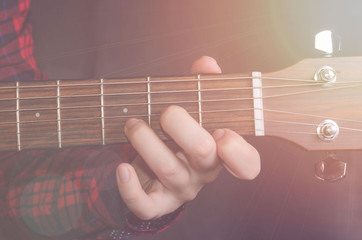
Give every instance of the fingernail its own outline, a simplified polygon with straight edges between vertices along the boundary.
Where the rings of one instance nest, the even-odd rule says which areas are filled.
[[[219,140],[221,138],[223,138],[221,137],[225,134],[225,130],[223,129],[217,129],[213,134],[213,136],[215,140]]]
[[[130,118],[132,119],[127,120],[125,127],[127,129],[128,128],[129,129],[130,128],[139,122],[141,120],[134,118]]]
[[[127,183],[129,181],[130,177],[129,171],[127,167],[122,165],[118,168],[117,174],[120,181],[120,182],[125,183]]]

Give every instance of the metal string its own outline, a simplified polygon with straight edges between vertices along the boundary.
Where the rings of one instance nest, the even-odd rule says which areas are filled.
[[[139,115],[117,116],[98,117],[94,117],[74,118],[62,119],[63,122],[67,121],[86,120],[96,120],[105,119],[128,118],[133,118],[131,117],[140,118],[147,117],[150,115],[146,114],[137,114]],[[264,121],[275,122],[292,125],[296,125],[311,126],[317,127],[319,125],[317,124],[308,123],[302,122],[295,122],[279,120],[268,119],[264,119]],[[219,123],[243,122],[248,121],[260,120],[261,119],[257,119],[253,118],[253,119],[228,120],[226,120],[204,121],[204,124]],[[252,108],[249,108],[245,109],[241,109],[223,110],[207,111],[203,111],[203,113],[217,113],[221,112],[242,111],[249,111],[254,109]],[[56,122],[59,120],[39,120],[37,121],[22,121],[19,123],[37,123],[52,122]],[[340,130],[341,129],[358,132],[362,132],[362,129],[351,128],[345,127],[340,126]],[[19,122],[2,122],[0,125],[11,124],[16,124]],[[151,114],[151,116],[161,116],[159,115],[161,114],[157,113],[155,114]],[[188,114],[196,114],[199,112],[191,112]],[[315,134],[315,132],[311,133],[305,132],[307,134]],[[292,133],[288,131],[284,133]],[[107,127],[106,127],[102,129],[107,129]],[[62,130],[63,131],[66,129]],[[75,130],[70,130],[73,131]]]
[[[262,98],[269,98],[281,96],[285,96],[303,93],[308,93],[321,91],[325,91],[344,88],[357,87],[362,86],[362,84],[354,84],[356,85],[351,85],[340,87],[332,87],[306,91],[291,93],[277,95],[265,96]],[[54,99],[59,98],[56,96],[41,96],[43,97],[38,97],[8,98],[4,98],[0,99],[0,101],[21,100],[27,100],[50,99]],[[311,84],[289,85],[265,86],[261,87],[263,89],[275,88],[292,87],[316,86],[324,85],[325,83],[316,82],[315,84]],[[241,87],[239,88],[227,88],[205,89],[200,89],[201,92],[223,91],[242,90],[250,90],[254,87]],[[200,92],[196,88],[191,90],[178,90],[156,91],[152,91],[149,93],[154,94],[179,93]],[[145,90],[140,92],[133,92],[115,93],[103,94],[104,96],[115,96],[132,95],[149,94]],[[61,96],[61,98],[89,97],[100,97],[102,94],[88,94],[83,95],[69,95]],[[340,84],[345,84],[349,82],[339,83]],[[96,84],[99,86],[101,84]]]
[[[206,82],[210,81],[227,80],[238,80],[253,79],[249,76],[240,77],[240,76],[233,77],[228,77],[202,78],[198,79],[196,78],[184,79],[186,78],[180,79],[169,79],[165,78],[165,79],[152,80],[151,84],[156,83],[172,83],[195,82],[202,81]],[[324,82],[317,81],[313,79],[302,79],[290,78],[268,77],[264,76],[260,78],[263,80],[276,80],[287,81],[302,82],[306,82],[315,83],[315,85],[327,84]],[[136,82],[137,78],[134,79],[130,81],[126,81],[124,80],[108,82],[107,81],[103,83],[104,86],[109,85],[114,85],[147,84],[147,80],[137,81]],[[64,83],[59,87],[74,87],[81,86],[86,87],[95,86],[99,86],[101,85],[100,81],[95,83]],[[55,83],[53,84],[34,85],[26,86],[21,86],[17,87],[20,89],[38,88],[57,87]],[[358,83],[362,83],[362,81],[347,81],[345,82],[336,82],[332,84]],[[0,87],[0,90],[6,89],[9,90],[14,89],[18,89],[15,85],[13,86]],[[90,79],[90,81],[98,81],[95,79]],[[103,79],[106,80],[118,80],[116,79]],[[51,80],[43,82],[51,82]],[[284,87],[283,85],[278,87]],[[266,86],[269,87],[274,87],[272,86]],[[313,83],[309,85],[314,85]]]
[[[265,96],[262,98],[272,98],[276,97],[293,95],[300,94],[310,93],[311,92],[326,91],[338,89],[354,87],[358,87],[362,86],[362,85],[350,85],[352,86],[347,86],[330,88],[326,88],[306,91],[282,94],[278,95]],[[230,99],[219,99],[201,100],[201,103],[206,102],[217,102],[238,101],[251,100],[254,98],[232,98]],[[184,101],[162,102],[155,102],[151,103],[151,105],[174,104],[196,103],[200,102],[197,100],[195,101],[191,100],[189,101]],[[103,105],[103,107],[114,107],[144,106],[149,104],[147,103],[134,103],[130,104],[119,104]],[[88,105],[86,106],[77,106],[61,107],[60,110],[71,109],[88,108],[92,108],[101,107],[101,105]],[[37,111],[54,110],[58,110],[58,108],[33,108],[29,109],[20,109],[20,112],[25,111]],[[11,112],[16,112],[16,109],[12,109],[8,110],[0,110],[0,113]],[[344,119],[342,120],[359,122],[361,121],[350,119]],[[278,111],[287,114],[289,112]],[[39,120],[34,122],[45,121],[43,120]],[[277,112],[278,110],[269,110]],[[217,92],[217,89],[212,89]],[[302,114],[300,113],[292,113],[295,114]],[[129,115],[125,117],[132,117]],[[13,99],[17,101],[17,98]],[[268,111],[268,109],[265,110]],[[99,96],[101,95],[96,95]]]
[[[282,94],[277,95],[265,96],[262,98],[271,98],[301,94],[339,89],[357,87],[361,87],[362,84],[356,84],[352,85],[338,87],[332,87],[320,89],[305,91]],[[231,99],[222,99],[200,100],[203,102],[238,101],[247,100],[251,100],[254,98],[235,98]],[[328,117],[319,116],[300,113],[295,113],[283,111],[265,109],[265,111],[271,111],[278,112],[286,114],[295,114],[315,117],[319,117],[328,118]],[[246,109],[216,110],[214,111],[201,111],[204,113],[212,112],[214,113],[232,111],[239,111],[254,110],[254,108],[248,108]],[[196,103],[200,101],[176,101],[174,102],[155,102],[150,104],[169,104],[192,103]],[[149,103],[136,103],[134,104],[123,104],[105,105],[102,107],[129,106],[146,105]],[[149,115],[144,115],[140,115],[114,116],[108,116],[103,118],[117,118],[142,117],[146,117]],[[100,119],[100,117],[86,117],[80,118],[61,119],[65,121],[78,120],[85,120]],[[101,107],[101,105],[96,105],[92,106],[82,106],[62,107],[59,109],[74,109],[86,107],[90,108],[93,107]],[[22,109],[19,111],[31,111],[50,110],[54,110],[59,108],[38,108],[36,109]],[[30,123],[53,122],[57,120],[37,120],[35,121],[22,121],[19,123]],[[235,88],[223,88],[225,89],[204,89],[204,91],[216,91],[235,90]],[[63,97],[71,97],[94,96],[100,96],[100,93],[95,95],[87,95],[65,96]],[[362,131],[361,129],[358,129],[342,127],[340,128],[342,129],[354,131]],[[286,121],[282,123],[294,124],[311,125],[307,123],[288,122]],[[351,119],[338,119],[345,121],[351,121],[361,123],[362,121],[355,120]],[[15,112],[18,110],[0,110],[0,112]],[[0,124],[17,124],[20,122],[4,122]],[[199,79],[202,80],[222,80],[222,78],[216,78],[214,79]],[[312,84],[303,84],[301,85],[294,85],[292,86],[298,87],[307,85],[309,86]],[[160,91],[157,93],[169,93],[174,91]],[[6,100],[20,100],[23,98],[12,98]],[[246,88],[236,88],[237,89],[253,89],[250,87]],[[323,84],[319,82],[311,85],[318,85]],[[276,87],[290,86],[290,85],[281,85]],[[160,114],[152,114],[152,116],[158,115]],[[99,85],[99,83],[95,83],[94,85]],[[236,78],[231,79],[240,79],[240,77]],[[244,79],[251,78],[249,77],[245,77]],[[49,85],[45,85],[45,87],[49,87]],[[197,90],[189,90],[192,91],[199,91]],[[185,92],[183,91],[175,91],[178,92]],[[269,120],[272,121],[279,121],[277,120]],[[165,81],[159,81],[163,83]],[[268,86],[262,88],[268,88]],[[194,112],[196,114],[200,112]],[[253,121],[252,119],[247,121]],[[39,99],[35,97],[34,99]]]

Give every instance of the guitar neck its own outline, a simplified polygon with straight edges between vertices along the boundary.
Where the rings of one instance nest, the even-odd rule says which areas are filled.
[[[202,126],[211,132],[220,127],[228,127],[243,135],[255,134],[255,114],[262,118],[262,107],[260,95],[261,91],[261,81],[260,77],[253,78],[249,75],[213,75],[170,78],[109,79],[91,80],[70,80],[21,82],[1,83],[0,89],[0,150],[17,150],[39,148],[58,148],[85,145],[95,145],[127,142],[123,129],[126,120],[133,117],[142,119],[149,124],[162,139],[167,140],[166,136],[160,127],[159,118],[163,109],[170,105],[178,105],[185,108]],[[263,135],[263,126],[259,119],[257,123],[259,127],[256,135]],[[258,101],[255,100],[254,94],[258,94]],[[255,104],[259,104],[257,108],[254,108]]]
[[[18,82],[0,83],[0,150],[17,150],[37,148],[58,148],[82,145],[94,145],[127,142],[122,128],[129,117],[140,118],[149,124],[162,139],[167,139],[159,124],[159,118],[162,110],[171,105],[178,105],[185,108],[200,125],[211,132],[218,128],[229,128],[242,135],[275,136],[291,141],[309,150],[325,150],[362,149],[362,94],[362,82],[359,78],[362,74],[362,57],[347,57],[349,58],[306,59],[295,65],[280,71],[263,74],[258,73],[235,75],[219,75],[166,78],[115,79]]]

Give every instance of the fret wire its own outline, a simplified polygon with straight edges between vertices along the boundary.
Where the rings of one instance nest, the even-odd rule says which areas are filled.
[[[197,79],[200,81],[197,82],[198,88],[198,102],[199,118],[199,123],[201,127],[203,125],[202,118],[202,113],[201,98],[201,85],[200,80],[201,76],[199,75],[197,75]]]
[[[61,122],[61,117],[60,100],[60,82],[61,81],[57,80],[57,126],[58,144],[58,148],[62,148],[62,139]]]
[[[100,83],[101,100],[100,98],[101,102],[101,123],[102,131],[101,129],[102,133],[101,131],[102,139],[102,145],[105,145],[105,138],[104,123],[105,125],[104,116],[104,86],[104,82],[103,78],[101,79],[100,80],[101,85]]]
[[[262,89],[278,88],[289,87],[297,87],[314,86],[318,86],[326,84],[317,82],[314,84],[291,85],[268,86],[263,86]],[[203,89],[199,90],[202,92],[221,91],[247,90],[250,90],[254,88],[250,87],[243,87],[241,88],[230,88],[208,89]],[[198,92],[198,90],[173,90],[171,91],[161,91],[149,92],[152,94],[160,94],[177,93],[181,93]],[[114,93],[104,94],[104,96],[114,96],[131,95],[148,94],[148,92],[126,92],[122,93]],[[88,97],[98,97],[101,95],[99,94],[86,94],[84,95],[69,95],[61,96],[61,98],[67,98]],[[349,86],[337,87],[325,89],[321,89],[305,91],[299,93],[305,93],[317,91],[333,90],[334,89],[353,87],[358,86],[362,86],[362,85],[351,85]],[[32,100],[45,99],[49,99],[58,98],[55,96],[44,96],[42,97],[30,97],[20,98],[20,100]],[[0,101],[15,100],[17,99],[15,98],[2,98],[4,99],[0,99]],[[269,96],[267,97],[281,96],[285,96],[281,94],[282,95],[276,95]],[[341,84],[346,84],[344,83],[338,83]],[[292,94],[294,93],[289,93]]]
[[[16,82],[16,117],[17,133],[17,148],[19,152],[21,149],[21,144],[20,127],[20,115],[19,111],[20,106],[19,93],[19,82]]]
[[[150,77],[147,77],[147,100],[148,108],[147,106],[148,116],[148,125],[151,126],[151,95],[150,91],[151,93],[150,82]]]
[[[194,82],[198,80],[198,79],[163,79],[161,80],[154,80],[151,82],[156,83],[164,83],[183,82]],[[248,76],[246,77],[230,77],[212,78],[208,78],[200,79],[202,81],[208,81],[229,80],[237,80],[252,79]],[[116,85],[135,84],[143,84],[148,82],[146,81],[131,81],[127,82],[104,82],[104,85]],[[99,86],[99,83],[76,83],[72,84],[62,84],[62,87],[84,86]],[[34,85],[32,86],[20,86],[20,88],[36,88],[51,87],[55,87],[58,85]],[[7,89],[16,89],[13,87],[0,87],[0,90]],[[105,79],[106,81],[109,80],[115,80],[113,79]],[[90,79],[93,80],[95,79]],[[65,81],[67,80],[62,80]]]

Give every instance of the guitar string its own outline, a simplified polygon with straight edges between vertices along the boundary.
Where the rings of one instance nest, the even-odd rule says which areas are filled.
[[[362,121],[358,120],[343,118],[339,118],[328,116],[317,115],[302,113],[270,109],[263,108],[264,112],[268,111],[269,112],[274,112],[283,114],[296,115],[311,117],[325,119],[332,119],[338,121],[346,121],[358,123],[362,123]],[[249,100],[253,100],[253,98],[237,98],[235,99],[220,99],[204,100],[201,102],[213,102],[228,101]],[[217,110],[217,112],[222,112],[243,111],[252,111],[260,109],[258,108],[245,108],[243,109],[231,109]],[[23,109],[18,112],[35,111],[53,111],[58,110],[58,108],[54,109],[55,108],[38,108],[34,109]],[[176,102],[156,102],[151,105],[173,104],[190,103],[197,103],[194,101],[180,101]],[[59,108],[62,110],[72,109],[87,108],[101,107],[101,105],[95,105],[93,106],[77,106],[65,107]],[[103,105],[103,107],[113,107],[118,106],[116,107],[125,106],[140,106],[138,105],[144,106],[148,104],[142,103],[137,104],[123,104],[107,105]],[[0,110],[0,113],[5,112],[14,112],[17,110]],[[119,115],[118,117],[128,117],[137,116],[139,115]],[[201,110],[201,113],[208,113],[206,112]],[[33,122],[38,122],[42,120],[38,120]],[[7,122],[7,125],[13,122]],[[199,113],[198,111],[194,113]]]
[[[119,118],[130,118],[135,117],[140,118],[150,116],[147,114],[138,114],[140,115],[118,116],[97,117],[93,117],[71,118],[64,118],[63,117],[62,122],[68,121],[91,120],[110,119]],[[316,127],[319,125],[317,124],[308,123],[302,122],[295,122],[279,120],[268,119],[264,119],[264,121],[275,122],[276,122],[295,125],[312,126]],[[206,111],[203,111],[204,114],[209,113],[231,112],[236,111],[252,111],[253,109],[254,108],[250,108],[246,109],[242,109],[224,110]],[[56,122],[59,120],[39,120],[35,121],[20,121],[21,124],[28,123],[37,123],[52,122]],[[342,129],[354,131],[362,131],[362,129],[351,128],[347,127],[341,127],[341,126],[338,128]],[[261,119],[249,119],[245,120],[241,119],[242,120],[231,120],[237,122],[242,121],[246,121],[263,120]],[[0,125],[11,124],[16,124],[19,122],[0,122]],[[150,115],[152,116],[160,116],[160,114],[156,113],[152,114]],[[199,112],[197,111],[195,112],[189,112],[189,114],[198,114]],[[218,121],[212,123],[220,122],[223,122],[223,120],[216,120]],[[206,124],[211,123],[206,121],[204,123]]]
[[[65,98],[88,97],[112,96],[123,96],[136,95],[140,95],[149,94],[145,90],[140,92],[133,92],[113,93],[101,94],[99,93],[93,94],[66,95],[60,97]],[[261,89],[283,88],[286,87],[297,87],[316,86],[320,86],[326,83],[317,82],[316,83],[310,84],[287,85],[267,86],[262,86]],[[39,97],[35,97],[5,98],[0,99],[0,101],[23,100],[28,100],[51,99],[57,99],[59,96],[43,96]],[[240,87],[236,88],[229,88],[201,89],[200,92],[224,91],[243,90],[252,90],[254,87]],[[151,91],[150,94],[159,94],[180,93],[190,93],[199,92],[199,90],[194,89],[186,90],[178,90],[156,91]],[[323,88],[317,91],[330,90],[347,87],[362,86],[362,85],[348,85],[350,86],[339,87],[335,87]],[[349,82],[337,83],[340,84],[349,84]],[[315,90],[310,90],[311,93]],[[273,97],[274,95],[270,96]]]
[[[147,84],[148,82],[142,78],[142,81],[136,81],[140,79],[135,78],[133,79],[126,79],[132,81],[121,81],[118,79],[103,79],[106,80],[103,84],[104,86],[109,85],[128,85]],[[152,79],[151,83],[176,83],[193,82],[197,82],[197,79],[191,78],[193,79],[187,79],[183,78],[185,79],[166,79],[154,80]],[[80,86],[87,87],[94,86],[98,87],[102,84],[97,80],[96,79],[88,81],[96,81],[98,82],[92,83],[64,83],[60,86],[62,87],[76,87]],[[233,77],[229,76],[231,77],[212,78],[208,78],[200,79],[200,81],[208,81],[229,80],[242,80],[246,79],[251,80],[251,76],[239,77],[241,76]],[[48,84],[50,85],[32,85],[28,86],[24,85],[23,86],[19,86],[19,89],[26,88],[38,88],[51,87],[55,87],[58,85],[52,85],[52,83]],[[17,87],[15,86],[7,86],[5,87],[0,87],[0,91],[2,89],[17,89]],[[65,82],[69,80],[63,80]],[[51,80],[47,82],[52,82]]]
[[[139,116],[140,115],[128,115],[126,116],[123,115],[119,116],[115,116],[118,117],[139,117]],[[247,109],[238,109],[232,110],[231,111],[235,111],[250,110],[250,111],[254,109],[253,108],[249,108]],[[90,118],[73,118],[74,121],[75,120],[81,120],[92,119]],[[345,121],[362,122],[360,121],[359,121],[351,119],[342,119]],[[215,112],[229,111],[231,110],[219,110],[215,111],[212,112],[217,113]],[[39,122],[37,123],[44,121],[48,121],[46,120],[36,120],[31,122]],[[1,124],[7,124],[16,123],[14,122],[3,122],[5,123],[0,123]],[[332,117],[324,117],[326,118],[330,118],[335,119]],[[204,113],[208,113],[205,111],[201,112]],[[199,112],[195,112],[196,115]],[[68,119],[68,120],[72,120],[73,119]],[[27,123],[25,122],[20,122],[23,123]],[[289,112],[285,112],[283,113],[287,113]],[[291,114],[295,114],[297,113],[293,113]],[[143,117],[144,116],[140,116],[141,117]],[[252,99],[251,97],[250,99]]]
[[[332,117],[328,116],[317,115],[301,113],[286,111],[276,110],[263,108],[264,111],[274,112],[284,114],[288,114],[304,116],[311,117],[319,118],[324,119],[329,119]],[[333,120],[340,121],[348,121],[358,123],[362,123],[362,121],[350,119],[343,118],[339,118],[333,117]]]
[[[203,78],[198,79],[194,78],[186,79],[185,78],[181,79],[159,79],[153,80],[151,77],[151,84],[166,83],[183,83],[188,82],[197,83],[198,81],[205,82],[215,81],[238,80],[251,80],[252,78],[251,76],[247,76],[241,77],[240,76],[234,77],[225,77]],[[107,81],[103,83],[104,86],[109,85],[128,85],[147,84],[146,80],[138,81],[136,80],[140,80],[136,78],[134,79],[129,79],[132,81],[119,81],[119,79],[103,79]],[[313,79],[303,79],[272,77],[262,76],[261,79],[264,80],[283,81],[306,82],[320,84],[326,84],[323,82],[317,81]],[[57,85],[52,83],[47,84],[39,85],[32,85],[28,86],[24,85],[20,85],[19,87],[14,86],[10,86],[0,87],[0,90],[14,90],[18,88],[21,89],[46,88],[57,87]],[[64,83],[60,85],[62,87],[89,87],[94,86],[98,87],[102,84],[96,79],[88,81],[98,81],[94,83]],[[357,83],[362,83],[359,79],[358,81],[354,81],[336,82],[332,84]],[[52,82],[51,80],[44,82]],[[69,81],[67,80],[63,80],[63,82]],[[113,82],[117,80],[119,82]]]
[[[109,116],[105,116],[104,119],[121,118],[138,118],[147,117],[150,115],[146,114],[135,114],[131,115],[121,115]],[[233,111],[250,111],[254,109],[252,108],[248,108],[246,109],[242,109],[224,110],[206,111],[202,111],[203,114],[210,113],[228,112]],[[61,122],[62,121],[67,121],[84,120],[88,120],[101,119],[101,117],[80,117],[78,118],[62,118]],[[52,122],[57,121],[56,119],[52,120],[54,119],[47,120],[43,119],[45,120],[36,120],[20,121],[20,123],[35,123]],[[16,124],[17,122],[12,121],[10,122],[0,122],[0,124],[4,125],[5,124]],[[160,113],[151,113],[150,116],[153,117],[160,116]],[[197,114],[200,112],[196,111],[198,112],[189,112],[189,114]]]
[[[338,87],[322,89],[307,91],[299,92],[284,94],[268,96],[263,97],[266,98],[275,97],[284,96],[292,95],[296,94],[307,93],[319,91],[331,90],[344,88],[349,87],[353,87],[362,86],[360,85],[354,85],[350,86]],[[243,99],[236,99],[239,100],[250,100],[254,98],[251,98],[245,99],[245,98]],[[213,90],[218,91],[218,89],[210,89]],[[39,120],[35,122],[39,122],[42,120]],[[298,87],[302,85],[297,85]],[[221,101],[219,100],[214,100],[217,101]],[[1,110],[4,111],[8,111],[6,110]],[[155,104],[157,103],[153,103],[151,104]],[[158,104],[162,104],[164,103],[160,103]],[[231,89],[226,89],[229,90]],[[209,90],[204,90],[207,91]],[[161,91],[164,92],[166,91]],[[352,121],[354,120],[349,120]],[[315,85],[314,83],[313,85]],[[203,101],[205,101],[204,99]],[[127,105],[126,103],[125,105]]]
[[[253,123],[255,119],[243,119],[239,120],[221,120],[209,121],[205,121],[204,124],[221,124],[247,122],[251,122]],[[297,134],[304,134],[315,135],[318,133],[315,131],[310,132],[302,131],[283,131],[267,130],[266,133],[274,133]],[[295,122],[276,120],[264,120],[270,122],[274,122],[293,125],[297,125],[310,126],[317,128],[318,124],[305,123],[299,122]],[[110,130],[114,131],[114,127],[118,127],[114,126],[113,127],[95,128],[82,128],[82,127],[75,129],[80,131],[85,130],[90,130],[88,131],[94,130],[98,131],[99,129]],[[345,127],[339,127],[339,129],[344,130],[355,132],[362,132],[362,129],[351,128]],[[72,133],[74,136],[74,127],[70,128],[64,128],[62,131],[62,135],[64,136],[66,132]],[[22,135],[34,135],[34,130],[30,131],[26,131],[26,127],[22,132]],[[36,131],[37,134],[42,133],[48,133],[50,129],[40,129]],[[254,128],[248,130],[243,130],[243,134],[249,133],[254,134],[255,132]],[[119,126],[121,130],[119,133],[124,134],[122,126]],[[54,133],[58,132],[54,127]],[[53,120],[49,122],[56,122],[56,120]],[[120,121],[115,124],[120,125]],[[248,127],[244,125],[242,128]],[[78,133],[83,135],[83,132]],[[96,118],[99,119],[101,118]],[[32,128],[33,129],[34,125]]]
[[[246,90],[250,90],[255,89],[252,87],[236,87],[232,88],[220,88],[212,89],[214,88],[196,90],[196,89],[175,90],[159,91],[151,91],[150,93],[153,94],[158,94],[181,93],[191,93],[219,91],[223,91]],[[142,92],[144,91],[140,92],[127,92],[102,94],[98,93],[94,94],[76,95],[67,95],[59,96],[62,98],[85,97],[89,97],[112,96],[135,95],[143,95],[148,94],[148,92]],[[295,87],[318,86],[322,86],[326,83],[315,83],[311,84],[307,84],[289,85],[265,86],[261,87],[261,89],[283,88],[290,87]],[[56,96],[43,96],[39,97],[33,97],[11,98],[6,98],[0,99],[0,101],[21,100],[28,100],[49,99],[53,99],[58,97]],[[342,83],[345,84],[347,83]]]
[[[123,133],[123,126],[121,126],[121,122],[118,121],[114,123],[117,126],[100,128],[100,127],[94,128],[96,127],[88,128],[90,127],[85,128],[83,123],[79,129],[77,126],[76,130],[82,131],[83,130],[93,130],[97,131],[101,129],[108,130],[112,130],[113,134],[114,132],[114,127],[117,127],[117,129],[120,129],[120,132]],[[253,123],[255,121],[252,119],[244,119],[242,120],[238,120],[240,121],[234,120],[210,121],[204,122],[207,124],[213,124],[215,123],[220,124],[227,123],[231,123],[236,122],[234,123],[245,122],[249,122]],[[64,130],[62,130],[62,134],[66,132],[74,133],[74,127],[71,128],[64,128]],[[50,131],[46,129],[40,129],[36,131],[37,135],[39,133],[47,133]],[[246,131],[246,132],[255,133],[254,127],[248,127],[251,129]],[[26,129],[21,133],[30,134],[35,132],[31,131],[26,131]],[[54,129],[54,133],[58,132],[55,127]],[[82,132],[78,133],[81,134],[85,134]],[[243,128],[247,128],[244,125]],[[57,120],[53,121],[51,122],[57,122],[55,121]],[[118,132],[115,133],[118,134]]]
[[[238,76],[232,77],[233,76],[225,77],[219,76],[221,77],[207,78],[202,78],[198,79],[194,78],[186,79],[188,78],[178,79],[155,79],[157,80],[152,79],[151,83],[176,83],[193,82],[195,83],[199,81],[209,82],[212,81],[238,80],[250,80],[253,78],[250,76],[246,76],[242,77]],[[140,82],[139,79],[136,78],[132,79],[126,79],[132,81],[123,81],[120,79],[103,79],[106,80],[102,85],[130,85],[145,84],[149,83],[143,78]],[[28,86],[24,85],[18,86],[20,87],[12,86],[0,87],[0,90],[5,89],[15,89],[38,88],[53,87],[57,87],[57,85],[52,83],[41,85],[32,85]],[[94,86],[98,87],[102,84],[97,79],[89,80],[90,81],[98,81],[94,83],[65,83],[61,84],[61,87],[76,87],[80,86],[87,87]],[[291,81],[312,82],[316,82],[316,80],[294,79],[286,80],[288,79],[279,79],[285,81]],[[268,77],[262,77],[262,79],[268,79]],[[66,82],[69,80],[64,80],[62,81]],[[48,82],[52,82],[50,79]]]
[[[276,97],[293,95],[298,94],[314,92],[319,91],[325,91],[344,88],[362,86],[360,85],[352,85],[354,86],[349,86],[330,88],[320,89],[308,91],[290,93],[277,95],[265,96],[262,98],[271,98]],[[209,102],[238,101],[252,100],[255,98],[235,98],[231,99],[219,99],[201,100],[201,103]],[[191,101],[184,101],[162,102],[154,102],[150,104],[152,105],[173,104],[198,103],[197,102],[199,101],[195,101],[189,100]],[[131,104],[117,104],[105,105],[102,107],[119,107],[123,106],[127,107],[132,106],[136,106],[149,105],[146,103],[133,103]],[[76,106],[62,107],[59,109],[64,110],[69,109],[90,108],[101,107],[101,105],[94,105],[88,106],[90,105],[86,106]],[[38,111],[55,110],[59,110],[56,108],[33,108],[31,109],[22,109],[20,110],[21,112],[26,111]],[[8,110],[0,110],[0,113],[13,112],[17,111],[15,110],[12,109]],[[355,121],[357,120],[349,119],[347,120],[351,121]],[[343,119],[346,120],[348,119]]]

